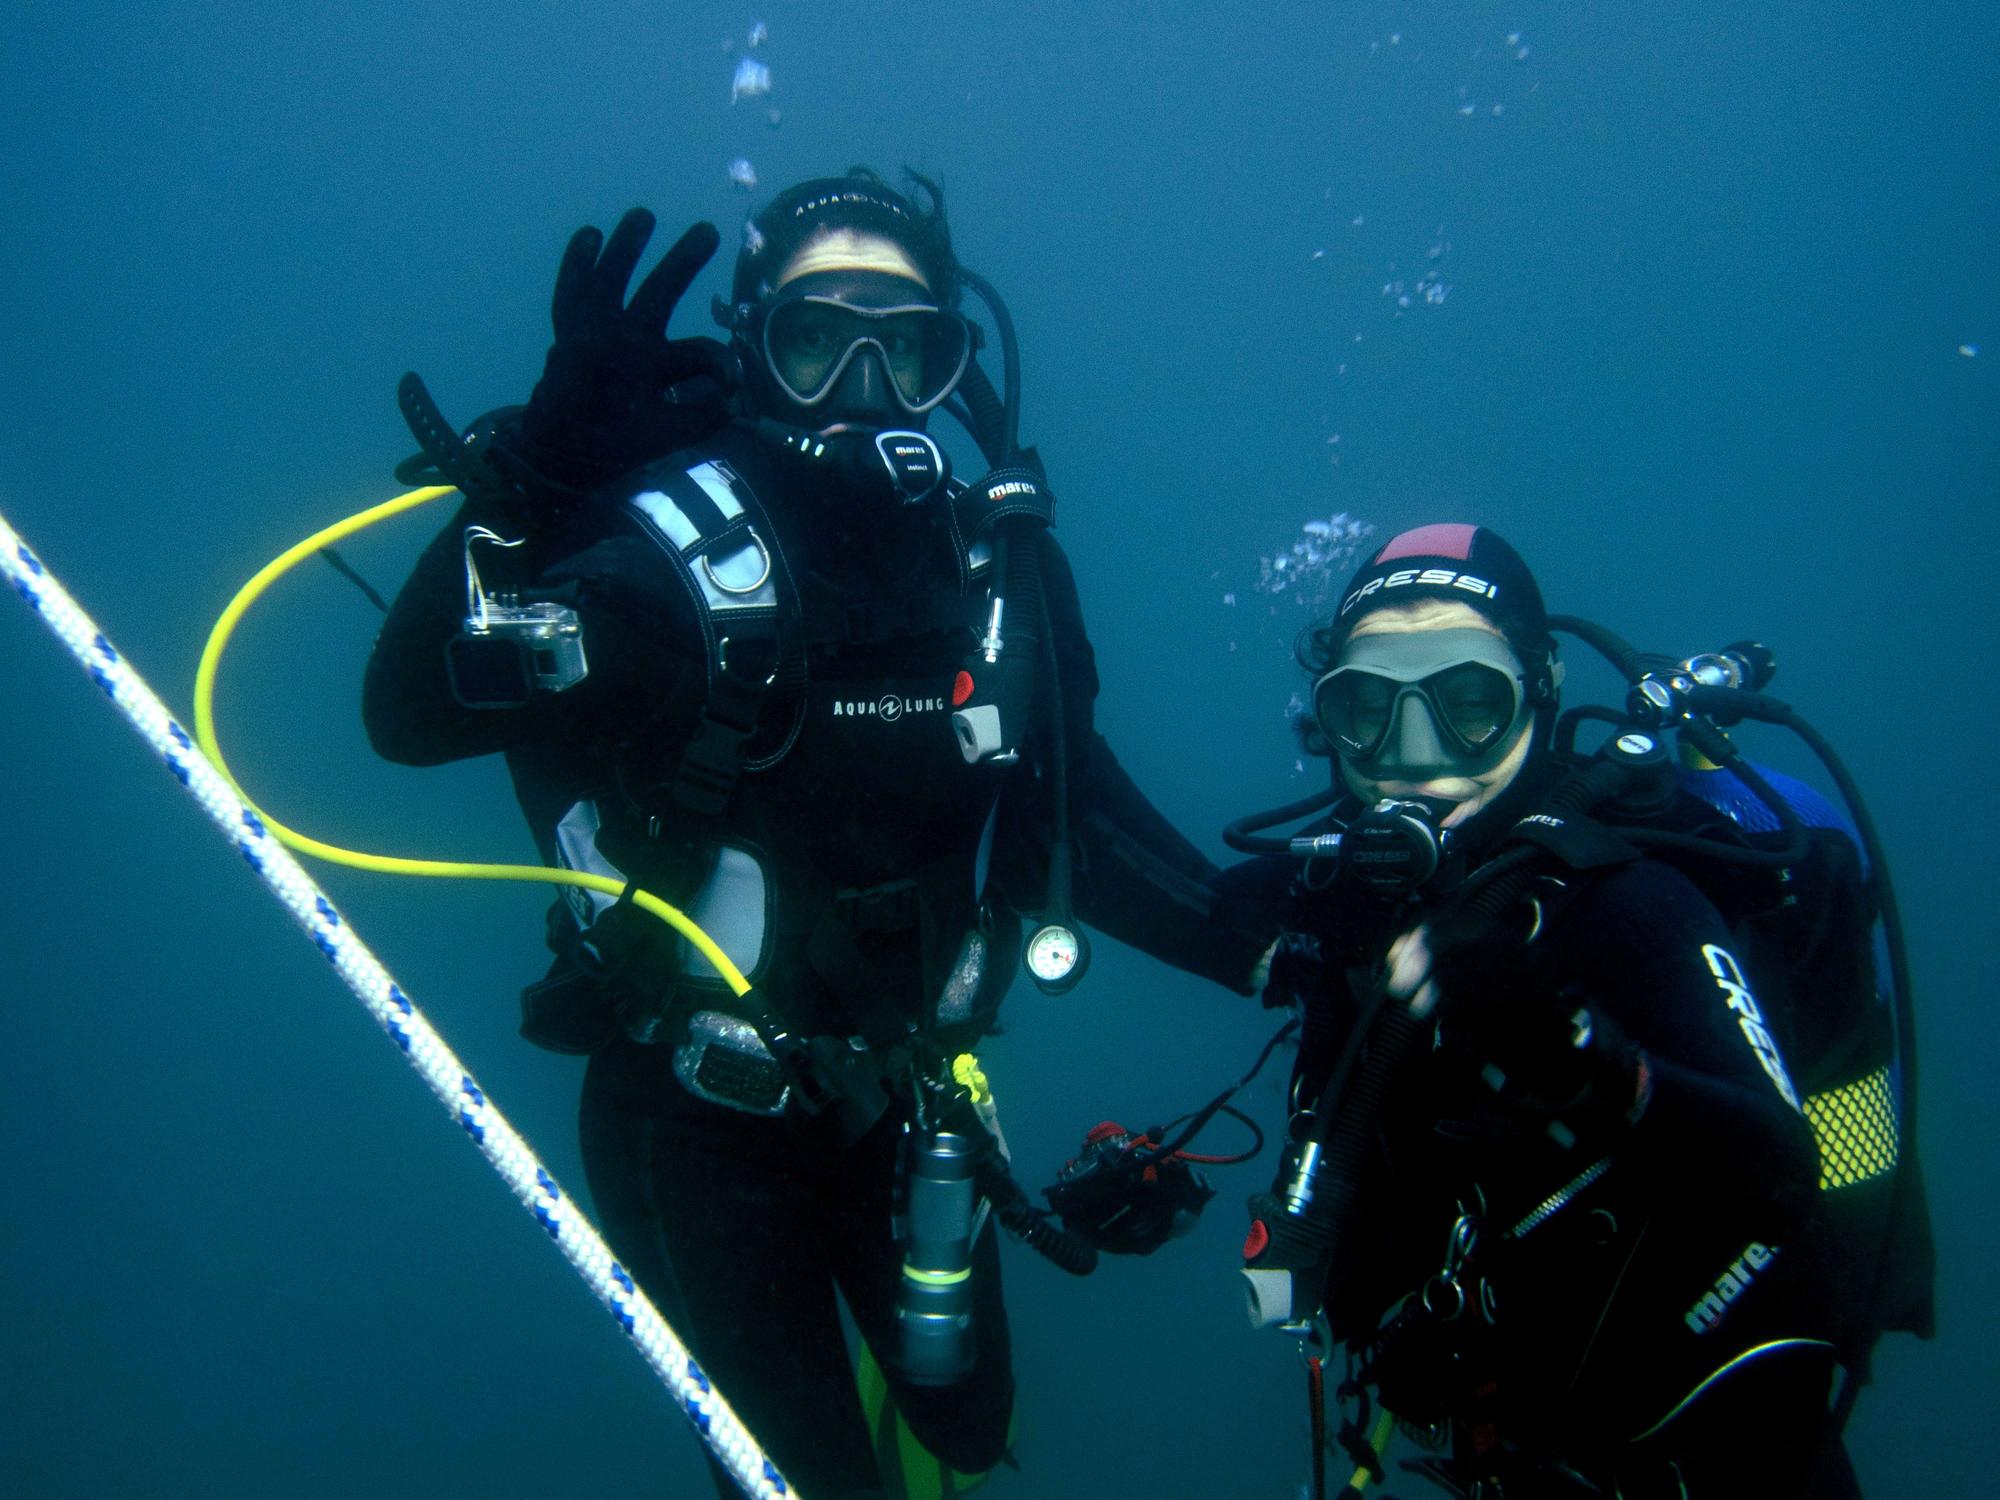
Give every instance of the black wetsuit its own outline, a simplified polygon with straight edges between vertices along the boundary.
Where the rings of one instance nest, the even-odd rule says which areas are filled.
[[[1509,1495],[1629,1494],[1801,1494],[1815,1453],[1832,1359],[1824,1277],[1805,1229],[1816,1196],[1817,1154],[1784,1065],[1729,954],[1731,938],[1717,912],[1683,873],[1648,859],[1535,887],[1543,924],[1531,942],[1486,940],[1438,957],[1444,997],[1432,1038],[1393,1093],[1360,1223],[1326,1289],[1335,1334],[1365,1353],[1364,1379],[1399,1417],[1451,1433],[1459,1478],[1501,1477]],[[1296,986],[1307,1012],[1295,1098],[1313,1100],[1380,985],[1385,951],[1396,935],[1440,915],[1442,900],[1387,901],[1340,886],[1310,891],[1295,885],[1293,922],[1321,944]],[[1623,1117],[1635,1087],[1573,1103],[1568,1017],[1581,1008],[1643,1050],[1650,1098],[1635,1124]],[[1476,1245],[1456,1263],[1447,1251],[1455,1230],[1476,1234]],[[1562,1463],[1606,1488],[1593,1490],[1554,1476]]]
[[[768,769],[745,771],[713,833],[753,851],[766,874],[762,954],[751,976],[769,1005],[799,1034],[845,1038],[882,1029],[884,1016],[928,1027],[970,932],[986,943],[977,1003],[940,1030],[946,1051],[969,1042],[988,1025],[1018,952],[1020,919],[1042,901],[1052,811],[1049,719],[1039,714],[1016,766],[966,766],[948,725],[953,675],[974,636],[898,601],[963,594],[976,617],[984,585],[966,577],[942,502],[894,510],[807,488],[740,431],[703,446],[750,480],[775,529],[801,618],[848,622],[845,638],[814,641],[770,694],[753,756],[791,743]],[[927,1447],[963,1472],[989,1469],[1003,1454],[1013,1389],[993,1230],[977,1246],[977,1365],[963,1385],[926,1391],[895,1379],[893,1304],[900,1263],[890,1224],[901,1103],[856,1142],[824,1118],[762,1117],[698,1098],[676,1080],[673,1020],[647,1045],[620,1030],[593,1052],[583,1091],[582,1142],[589,1183],[607,1237],[790,1478],[815,1497],[872,1492],[878,1479],[836,1318],[836,1286],[889,1376],[898,1406]],[[460,708],[444,673],[444,648],[465,610],[460,531],[478,516],[460,515],[428,548],[393,609],[370,662],[363,708],[375,748],[393,760],[422,765],[502,750],[544,859],[559,857],[558,824],[585,803],[601,818],[598,842],[628,877],[679,901],[667,782],[707,700],[704,623],[684,579],[618,501],[690,462],[684,454],[654,466],[596,507],[544,528],[511,561],[521,582],[568,586],[583,619],[591,674],[574,688],[504,712]],[[1175,965],[1241,990],[1273,929],[1216,899],[1213,867],[1148,805],[1091,724],[1097,677],[1068,565],[1050,539],[1042,572],[1063,697],[1078,916]],[[558,904],[551,942],[566,957],[575,949],[576,917]],[[640,978],[666,989],[678,982],[671,964]]]

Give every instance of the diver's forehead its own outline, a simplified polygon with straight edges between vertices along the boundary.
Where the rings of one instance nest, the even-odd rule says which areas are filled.
[[[798,248],[773,280],[774,288],[783,289],[804,278],[830,273],[864,273],[913,283],[918,293],[928,295],[929,283],[906,248],[885,236],[847,228],[823,227]]]
[[[1503,633],[1478,610],[1468,604],[1453,600],[1426,599],[1374,609],[1360,617],[1348,633],[1349,640],[1368,635],[1399,634],[1454,629],[1474,630],[1498,637]]]

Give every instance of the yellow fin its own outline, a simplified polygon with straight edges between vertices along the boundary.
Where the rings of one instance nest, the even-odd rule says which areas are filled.
[[[946,1500],[965,1495],[982,1484],[992,1471],[970,1474],[958,1472],[924,1448],[898,1413],[881,1369],[863,1340],[856,1368],[856,1382],[886,1494],[893,1500]],[[1018,1409],[1009,1423],[1008,1446],[1010,1454],[1017,1440],[1019,1423]]]

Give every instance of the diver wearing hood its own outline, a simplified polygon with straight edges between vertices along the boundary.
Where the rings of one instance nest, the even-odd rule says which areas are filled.
[[[425,447],[470,498],[399,596],[369,665],[363,709],[373,742],[389,758],[419,765],[502,750],[543,858],[631,881],[683,908],[739,962],[770,1013],[745,1012],[711,968],[626,902],[560,900],[548,923],[555,967],[524,995],[524,1033],[547,1046],[590,1054],[581,1104],[583,1158],[605,1235],[791,1479],[811,1495],[877,1494],[879,1458],[846,1368],[839,1304],[851,1311],[915,1437],[964,1481],[1002,1459],[1014,1393],[994,1231],[986,1219],[925,1241],[966,1258],[949,1276],[904,1270],[932,1204],[958,1202],[955,1150],[995,1155],[973,1113],[983,1085],[953,1057],[990,1030],[1034,916],[1044,958],[1080,957],[1067,903],[1073,838],[1076,916],[1169,962],[1245,993],[1274,929],[1215,894],[1216,871],[1134,788],[1091,723],[1097,672],[1068,565],[1051,537],[1039,463],[1012,440],[1018,382],[1001,398],[979,370],[940,198],[928,182],[910,197],[861,170],[784,191],[748,224],[721,320],[729,341],[665,338],[667,319],[718,241],[697,225],[627,294],[653,221],[635,210],[608,237],[579,231],[556,279],[554,347],[527,408]],[[581,651],[516,673],[480,671],[487,640],[468,642],[464,600],[473,556],[486,591],[573,614]],[[1005,744],[972,746],[957,720],[1008,667],[1026,693]],[[960,485],[924,429],[941,408],[965,422],[1003,479]],[[791,1069],[766,1044],[775,1026],[811,1064]],[[413,429],[439,430],[405,388]],[[1027,1220],[996,1199],[994,1216],[1018,1233]]]
[[[1589,770],[1552,752],[1560,676],[1538,587],[1514,549],[1486,528],[1434,524],[1390,539],[1353,578],[1332,618],[1302,637],[1298,656],[1312,678],[1309,745],[1332,757],[1339,791],[1329,822],[1291,842],[1316,857],[1251,873],[1289,891],[1291,931],[1267,1001],[1304,1007],[1288,1155],[1270,1194],[1255,1197],[1245,1259],[1253,1320],[1348,1346],[1358,1368],[1347,1394],[1373,1398],[1441,1455],[1421,1465],[1455,1493],[1547,1496],[1801,1494],[1817,1459],[1833,1358],[1822,1276],[1808,1229],[1817,1178],[1814,1139],[1720,915],[1684,873],[1619,845],[1586,817],[1603,792]]]

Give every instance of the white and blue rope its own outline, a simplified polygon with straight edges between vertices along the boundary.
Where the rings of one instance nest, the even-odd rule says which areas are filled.
[[[645,1358],[718,1459],[747,1495],[766,1500],[795,1493],[690,1355],[686,1347],[616,1260],[586,1216],[568,1197],[458,1059],[292,856],[224,780],[156,696],[0,514],[0,571],[183,784],[292,915],[556,1245]]]

